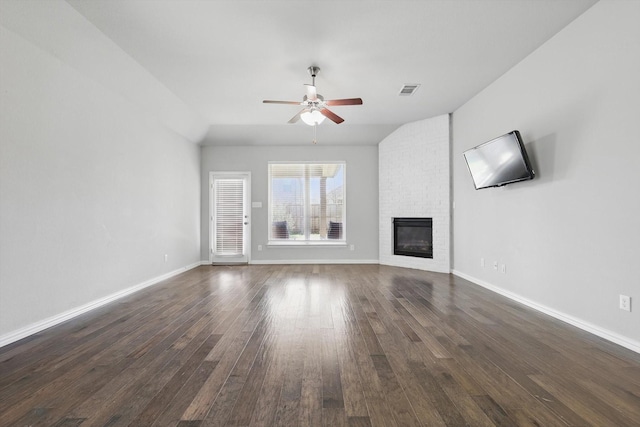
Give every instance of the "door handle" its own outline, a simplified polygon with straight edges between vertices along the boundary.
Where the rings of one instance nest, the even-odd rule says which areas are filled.
[[[249,223],[248,222],[244,222],[244,225],[248,225]]]

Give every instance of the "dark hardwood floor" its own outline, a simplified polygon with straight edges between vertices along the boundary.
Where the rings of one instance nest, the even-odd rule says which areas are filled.
[[[0,349],[0,426],[355,426],[640,426],[640,355],[553,319],[454,276],[376,265],[280,265],[272,266],[200,267],[119,301]]]

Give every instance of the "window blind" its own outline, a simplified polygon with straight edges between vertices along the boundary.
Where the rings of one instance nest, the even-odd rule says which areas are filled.
[[[325,240],[334,242],[345,240],[345,162],[317,163],[296,163],[274,162],[269,164],[269,176],[270,196],[269,211],[271,226],[269,240],[281,242],[290,241],[313,241],[317,242]]]
[[[230,179],[216,179],[214,183],[214,190],[215,204],[216,208],[214,221],[216,229],[214,234],[216,239],[215,246],[216,255],[238,255],[243,254],[244,250],[243,232],[244,214],[243,206],[244,204],[244,181],[241,179]]]

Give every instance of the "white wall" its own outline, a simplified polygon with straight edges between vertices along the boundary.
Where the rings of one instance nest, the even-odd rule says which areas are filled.
[[[208,123],[158,81],[145,69],[64,0],[1,0],[0,5],[0,24],[32,43],[111,92],[115,93],[130,103],[130,107],[139,110],[136,114],[143,114],[152,116],[177,133],[192,141],[201,141],[209,130]]]
[[[171,123],[162,122],[156,111],[146,112],[145,106],[132,101],[143,97],[130,93],[127,97],[83,71],[80,62],[72,65],[61,59],[68,48],[63,39],[53,44],[59,32],[74,28],[79,32],[76,36],[85,43],[98,38],[105,44],[95,43],[89,51],[105,65],[125,54],[103,37],[64,2],[40,2],[50,13],[50,21],[38,29],[35,39],[47,39],[46,45],[38,45],[15,31],[32,28],[34,3],[3,2],[0,38],[0,345],[31,333],[82,307],[198,262],[200,258],[200,148],[179,133],[198,135],[201,131],[185,125],[189,120]],[[117,67],[111,74],[127,76],[132,75],[126,67]],[[134,69],[134,82],[144,78],[144,69]],[[132,89],[123,82],[122,90]],[[144,88],[157,87],[152,82]]]
[[[379,144],[379,167],[380,253],[379,258],[381,264],[448,273],[450,269],[450,213],[449,134],[450,127],[449,114],[406,124],[395,131]],[[433,217],[433,259],[393,255],[393,227],[392,220],[396,217]]]
[[[201,224],[202,260],[209,260],[209,192],[208,187],[209,171],[250,171],[252,175],[252,202],[262,202],[262,208],[253,208],[251,214],[251,262],[256,263],[285,262],[377,262],[378,248],[378,179],[377,146],[324,146],[320,140],[317,145],[288,147],[282,146],[259,147],[253,146],[202,146],[202,220]],[[268,170],[267,166],[269,161],[342,161],[346,161],[346,199],[347,219],[346,232],[348,245],[355,245],[355,250],[351,251],[346,247],[267,247],[268,221]],[[258,245],[263,245],[263,251],[256,250]]]
[[[640,2],[626,1],[600,1],[536,51],[453,114],[453,198],[456,206],[453,217],[454,254],[453,265],[457,273],[538,306],[640,352],[640,305],[636,304],[631,313],[618,309],[618,294],[630,295],[640,304],[640,220],[640,177],[638,129],[640,109]],[[462,151],[513,129],[519,129],[538,175],[534,180],[501,188],[475,191],[462,156]],[[491,265],[495,260],[506,265],[506,275],[494,270]],[[480,257],[485,257],[487,267],[480,268]]]

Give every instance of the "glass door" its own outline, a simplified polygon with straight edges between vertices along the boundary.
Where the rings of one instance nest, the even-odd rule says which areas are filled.
[[[249,245],[250,227],[249,209],[250,203],[250,172],[210,172],[210,198],[211,202],[210,211],[210,245],[211,263],[226,264],[249,263]]]

